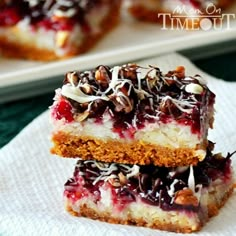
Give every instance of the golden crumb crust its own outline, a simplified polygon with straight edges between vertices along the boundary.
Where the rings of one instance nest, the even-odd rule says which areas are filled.
[[[210,201],[208,201],[208,213],[209,217],[212,217],[218,215],[219,213],[220,208],[222,208],[225,204],[231,195],[233,194],[234,190],[234,185],[233,185],[227,190],[229,191],[226,191],[221,199],[217,199],[214,195],[214,193],[212,194],[210,194]]]
[[[66,209],[71,215],[79,217],[81,216],[83,217],[87,217],[92,219],[110,223],[114,224],[131,225],[145,227],[173,232],[182,233],[190,233],[195,231],[199,231],[202,227],[203,226],[203,222],[199,218],[198,220],[198,224],[193,227],[193,226],[188,224],[184,225],[176,224],[179,222],[168,222],[167,223],[165,219],[160,219],[156,218],[155,222],[150,223],[146,220],[142,218],[136,219],[129,216],[125,218],[118,218],[114,217],[109,213],[105,212],[101,213],[93,209],[88,207],[85,203],[80,206],[80,212],[75,212],[72,208],[68,202],[65,207]]]
[[[107,162],[114,162],[128,164],[133,164],[146,165],[153,164],[157,166],[175,167],[180,166],[191,165],[195,165],[205,157],[196,155],[196,149],[186,148],[174,148],[164,147],[160,145],[156,145],[142,142],[138,141],[134,141],[131,143],[121,142],[118,140],[113,140],[105,141],[97,139],[91,137],[77,136],[64,132],[60,131],[53,134],[52,137],[52,141],[54,145],[51,150],[51,153],[64,157],[77,158],[81,158],[85,160],[89,160],[94,159],[98,161]],[[201,148],[205,150],[206,146]]]
[[[129,215],[128,217],[124,218],[125,217],[117,218],[113,217],[110,213],[106,212],[100,212],[87,206],[84,202],[79,208],[79,212],[73,211],[71,204],[68,200],[65,203],[65,207],[67,211],[71,214],[75,216],[79,216],[86,217],[97,220],[104,221],[109,223],[140,226],[148,227],[156,229],[170,231],[180,233],[189,233],[193,232],[198,231],[206,224],[209,218],[214,216],[218,214],[221,207],[223,207],[226,202],[229,198],[233,192],[233,185],[225,193],[219,202],[218,200],[212,201],[210,205],[208,203],[206,214],[209,216],[204,217],[201,212],[191,217],[196,217],[196,225],[190,225],[188,220],[180,222],[172,222],[165,219],[161,219],[155,218],[155,221],[151,222],[148,222],[147,219],[141,219],[143,218],[136,219]],[[214,195],[217,195],[217,193],[212,193],[210,197],[216,199]],[[170,213],[173,214],[175,213]]]
[[[101,39],[120,22],[120,16],[119,9],[122,1],[115,1],[115,3],[111,9],[110,12],[101,23],[100,26],[101,31],[93,35],[88,35],[82,42],[79,46],[75,45],[71,45],[69,51],[66,55],[60,56],[55,53],[55,51],[42,48],[38,48],[32,43],[31,45],[25,44],[24,45],[13,42],[9,39],[8,35],[4,35],[0,36],[0,54],[7,57],[14,58],[28,59],[32,60],[45,61],[49,61],[69,58],[83,53],[91,49]],[[14,33],[16,29],[14,25],[11,32]]]
[[[156,229],[169,231],[181,233],[190,233],[195,231],[199,231],[205,224],[209,218],[214,216],[218,214],[221,207],[223,207],[226,202],[232,193],[233,191],[233,187],[230,187],[228,191],[224,195],[222,199],[218,201],[211,202],[211,204],[207,206],[208,210],[208,215],[205,220],[201,212],[191,217],[196,217],[196,225],[190,225],[188,221],[176,222],[170,222],[166,219],[161,219],[155,218],[155,222],[148,222],[147,219],[141,219],[143,218],[136,219],[129,215],[128,217],[124,218],[125,217],[118,218],[112,217],[111,213],[105,212],[99,212],[89,207],[85,203],[81,204],[79,208],[79,212],[74,211],[69,201],[66,201],[65,206],[66,210],[71,214],[75,216],[79,216],[86,217],[97,220],[104,221],[109,223],[140,226],[148,227]],[[211,197],[214,199],[214,195],[217,193],[213,193]]]

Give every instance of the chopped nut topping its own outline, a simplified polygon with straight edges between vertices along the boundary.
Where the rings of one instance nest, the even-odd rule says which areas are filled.
[[[129,78],[129,79],[133,80],[137,79],[137,70],[138,66],[135,64],[129,64],[122,66],[122,67],[120,71],[121,77],[125,78]]]
[[[176,193],[174,202],[177,204],[182,205],[192,205],[196,207],[199,205],[199,202],[196,196],[195,197],[192,190],[188,188],[188,189],[181,190]]]
[[[172,78],[170,78],[166,77],[165,80],[169,86],[172,85],[173,85],[177,82]]]
[[[125,184],[127,181],[127,179],[125,175],[121,172],[118,174],[119,179],[121,184]]]
[[[175,74],[177,78],[181,78],[180,79],[185,77],[185,68],[182,66],[178,66],[175,70]]]
[[[118,179],[112,178],[111,177],[108,181],[112,186],[116,187],[120,187],[121,185],[121,184]]]
[[[214,182],[223,179],[227,174],[232,177],[233,173],[232,166],[229,170],[232,155],[236,153],[236,151],[224,157],[220,154],[216,156],[208,149],[206,159],[194,167],[193,176],[196,188],[191,189],[188,178],[190,167],[173,167],[169,168],[151,165],[135,165],[116,163],[107,163],[94,160],[85,160],[79,159],[77,162],[73,177],[66,182],[65,187],[66,191],[72,191],[74,198],[74,189],[78,189],[78,182],[79,184],[79,189],[84,188],[84,187],[89,189],[99,197],[100,188],[104,183],[108,183],[113,186],[115,189],[113,197],[123,204],[124,200],[128,200],[128,203],[140,199],[144,202],[153,206],[157,206],[166,211],[172,210],[187,210],[187,212],[195,212],[197,211],[201,201],[201,196],[204,196],[207,191],[211,191]],[[208,168],[210,164],[212,168]],[[213,167],[214,172],[211,171]],[[173,172],[177,174],[172,175]]]
[[[82,88],[81,86],[82,91],[86,94],[92,94],[92,90],[91,86],[87,83],[83,84]]]
[[[174,105],[170,99],[165,99],[167,100],[162,100],[162,102],[160,104],[160,111],[167,114],[170,114],[171,108],[172,107],[174,107]]]
[[[89,111],[87,110],[82,113],[78,113],[80,114],[76,115],[75,120],[79,122],[81,122],[86,119],[89,115]]]
[[[66,75],[64,82],[65,83],[69,82],[70,83],[74,85],[75,86],[77,86],[78,82],[78,76],[76,72],[68,72]]]
[[[95,74],[95,78],[98,83],[104,88],[107,88],[108,86],[108,84],[110,80],[107,70],[104,66],[100,66],[96,71]]]
[[[72,8],[70,9],[69,9],[66,11],[64,11],[60,9],[56,9],[54,12],[54,17],[57,17],[57,19],[60,18],[68,18],[73,17],[76,13],[76,9]]]
[[[167,99],[165,99],[161,101],[160,106],[160,111],[164,113],[164,114],[171,115],[175,117],[178,117],[180,115],[180,111],[179,110],[172,101],[173,100]]]
[[[118,123],[126,129],[128,128],[136,130],[143,126],[146,120],[155,121],[167,121],[174,118],[182,124],[191,125],[191,128],[194,133],[200,133],[202,129],[201,125],[201,121],[206,119],[211,110],[202,113],[202,109],[206,107],[212,109],[214,102],[215,95],[208,89],[206,85],[199,80],[199,74],[195,77],[185,76],[185,69],[181,66],[177,67],[176,70],[170,71],[166,74],[162,73],[159,68],[151,66],[147,68],[141,67],[134,64],[127,64],[121,67],[117,66],[112,68],[102,65],[91,71],[68,73],[64,84],[62,88],[62,95],[78,103],[86,103],[89,108],[89,114],[88,118],[99,118],[103,116],[103,112],[112,111],[108,114],[113,114],[111,118],[117,120],[113,122]],[[123,113],[124,119],[122,125],[118,113]],[[79,110],[75,109],[75,113],[84,111]],[[118,129],[114,128],[115,132],[118,132]]]
[[[118,112],[123,112],[128,113],[132,111],[133,109],[133,101],[128,98],[129,97],[123,96],[114,96],[109,98],[111,99],[111,100],[115,106],[115,111]]]

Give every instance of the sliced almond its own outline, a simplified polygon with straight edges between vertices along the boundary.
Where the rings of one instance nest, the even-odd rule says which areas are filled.
[[[76,121],[81,122],[86,119],[89,115],[89,111],[85,110],[87,111],[85,111],[82,113],[78,114],[75,118]]]
[[[66,44],[68,40],[69,36],[69,32],[67,31],[58,31],[56,35],[56,43],[57,47],[64,47]]]

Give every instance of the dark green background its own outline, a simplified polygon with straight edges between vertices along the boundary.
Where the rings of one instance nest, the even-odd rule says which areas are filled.
[[[22,128],[23,128],[31,121],[37,116],[48,108],[52,103],[52,99],[54,95],[54,90],[51,93],[29,98],[3,104],[0,105],[0,147],[1,147],[8,143],[15,135],[19,133]],[[212,75],[229,81],[236,81],[236,52],[234,52],[221,55],[210,58],[198,60],[193,61],[198,67]]]

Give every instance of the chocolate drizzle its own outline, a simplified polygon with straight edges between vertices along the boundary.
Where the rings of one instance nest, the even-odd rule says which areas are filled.
[[[47,28],[58,30],[59,29],[63,30],[71,27],[76,23],[86,24],[85,16],[88,11],[95,6],[99,6],[102,0],[46,0],[9,0],[3,2],[0,6],[0,26],[6,26],[14,24],[23,19],[28,19],[31,25],[35,26],[38,24]],[[18,20],[13,20],[10,18],[16,18],[16,15]],[[9,11],[13,14],[5,14],[9,12]]]
[[[113,198],[114,204],[126,204],[135,201],[137,197],[141,198],[144,203],[161,207],[163,210],[180,209],[186,209],[197,210],[198,205],[190,206],[191,204],[180,205],[175,202],[175,197],[178,192],[187,188],[191,188],[189,181],[190,175],[190,167],[181,167],[173,168],[159,167],[151,165],[142,166],[111,163],[104,163],[93,161],[88,161],[78,160],[73,177],[65,183],[65,194],[69,195],[81,190],[81,186],[85,187],[88,191],[98,193],[101,185],[106,184],[111,185],[113,190]],[[208,187],[210,183],[218,178],[224,181],[224,178],[232,174],[230,165],[231,161],[229,158],[225,158],[218,154],[213,155],[209,149],[207,155],[204,161],[193,167],[193,176],[195,181],[193,190],[197,195],[201,188]]]
[[[157,67],[149,66],[149,68],[140,67],[135,64],[127,64],[120,67],[111,68],[107,66],[98,66],[95,70],[83,72],[70,72],[66,74],[63,86],[61,92],[62,96],[70,102],[75,109],[73,114],[75,118],[79,113],[88,112],[87,118],[92,118],[99,119],[105,114],[110,114],[114,124],[114,131],[122,134],[119,130],[138,129],[143,128],[146,121],[151,122],[160,121],[164,123],[174,120],[185,125],[190,125],[193,133],[201,133],[201,125],[205,125],[204,121],[208,114],[208,107],[212,108],[215,96],[207,87],[202,78],[198,75],[192,77],[186,76],[184,67],[178,67],[164,75]]]

